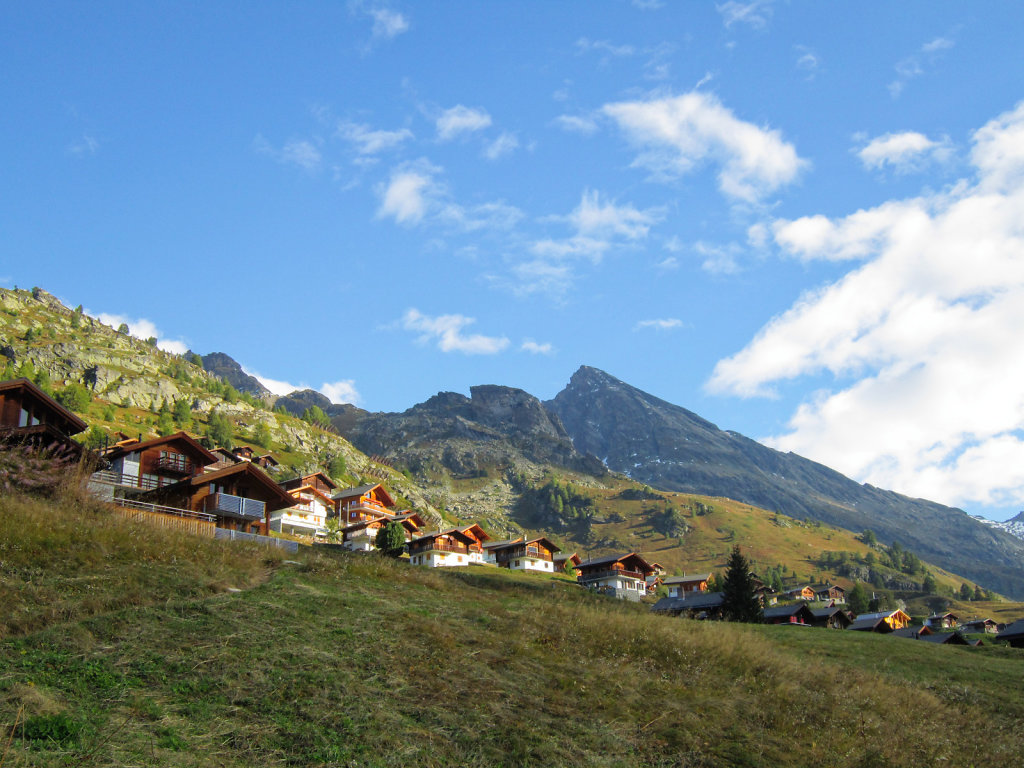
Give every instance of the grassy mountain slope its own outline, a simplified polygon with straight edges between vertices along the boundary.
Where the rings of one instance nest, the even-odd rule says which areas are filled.
[[[54,504],[8,496],[0,498],[3,531],[0,576],[10,596],[32,591],[42,573],[53,590],[73,593],[59,613],[35,598],[0,602],[0,734],[13,737],[3,765],[28,766],[534,765],[601,766],[877,766],[937,763],[1011,765],[1024,753],[1024,703],[1017,694],[1024,683],[1024,653],[1004,648],[962,649],[852,633],[698,623],[649,615],[644,608],[587,594],[563,580],[474,568],[439,573],[372,556],[305,554],[292,566],[265,551],[183,535],[174,549],[174,580],[153,579],[133,598],[123,598],[120,583],[136,583],[146,566],[158,571],[168,562],[166,533],[104,515],[90,504]]]
[[[210,433],[213,420],[220,419],[230,426],[230,441],[270,452],[283,464],[276,477],[333,467],[336,480],[345,484],[386,478],[390,488],[430,517],[438,514],[420,487],[411,479],[374,462],[331,429],[323,429],[279,410],[274,412],[263,399],[241,393],[201,366],[199,358],[169,353],[62,305],[54,296],[37,289],[33,291],[0,289],[0,367],[15,375],[43,376],[42,382],[57,395],[68,384],[83,384],[88,394],[86,403],[75,410],[93,427],[95,435],[113,440],[117,431],[133,436],[155,437],[161,426],[161,409],[187,403],[185,420],[164,418],[169,431],[183,429],[197,436]]]

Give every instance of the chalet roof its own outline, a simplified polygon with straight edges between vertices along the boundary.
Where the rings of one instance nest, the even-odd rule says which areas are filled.
[[[780,617],[794,616],[798,614],[804,614],[809,618],[813,618],[814,614],[805,603],[794,603],[796,604],[777,605],[766,608],[762,611],[765,619],[779,618]]]
[[[935,633],[921,634],[916,638],[919,640],[939,644],[968,645],[971,643],[958,632],[944,632],[942,633]]]
[[[683,597],[671,598],[667,597],[659,600],[652,606],[651,611],[656,612],[680,613],[684,611],[695,611],[706,610],[721,607],[725,593],[719,592],[712,593],[699,593]]]
[[[0,382],[0,393],[11,391],[21,391],[29,394],[62,422],[61,424],[53,424],[69,435],[73,435],[83,431],[88,428],[88,424],[71,411],[59,403],[30,380],[24,377],[11,380]]]
[[[859,617],[852,622],[847,628],[848,630],[861,631],[871,631],[888,632],[892,631],[888,624],[884,621],[884,617],[890,614],[886,614],[879,616],[871,616]]]
[[[272,453],[267,453],[256,457],[255,461],[260,462],[264,462],[272,464],[276,466],[280,466],[280,463]]]
[[[473,537],[482,544],[484,542],[490,540],[490,537],[478,524],[474,523],[458,527],[457,530],[466,535]]]
[[[815,584],[810,586],[815,593],[818,593],[830,590],[835,589],[845,592],[845,589],[838,585],[832,584]]]
[[[227,449],[222,447],[216,447],[211,452],[219,457],[221,461],[225,461],[231,463],[238,463],[244,460]]]
[[[332,497],[336,501],[360,497],[369,493],[375,489],[379,488],[385,499],[385,506],[394,506],[395,502],[383,486],[379,483],[369,484],[356,487],[352,487],[338,490]]]
[[[577,563],[582,562],[577,553],[573,552],[574,553],[562,553],[553,555],[553,562],[575,561]]]
[[[447,535],[459,539],[466,544],[475,544],[477,541],[457,527],[444,530],[424,533],[420,536],[412,540],[409,544],[414,544],[418,542],[430,539],[435,539]]]
[[[401,522],[409,521],[418,527],[422,526],[426,523],[419,514],[411,511],[409,511],[392,516],[390,519]]]
[[[109,459],[166,445],[177,447],[197,459],[202,466],[206,466],[216,463],[222,459],[222,454],[206,449],[197,440],[183,430],[173,434],[144,441],[121,442],[106,452],[105,458]]]
[[[947,612],[934,614],[925,619],[930,622],[932,621],[941,620],[945,618],[951,618],[955,620],[959,620],[959,618],[956,614],[947,611]]]
[[[846,614],[845,610],[837,606],[831,605],[833,606],[825,606],[817,608],[810,608],[811,613],[817,618],[826,618],[838,613]]]
[[[312,481],[318,479],[332,490],[337,489],[337,484],[332,481],[323,471],[317,472],[286,480],[279,483],[285,490],[289,490],[313,484]],[[265,455],[270,457],[270,454]]]
[[[652,572],[652,568],[641,556],[634,552],[621,555],[612,555],[600,558],[589,559],[580,563],[579,566],[581,569],[594,568],[604,565],[610,565],[614,563],[621,562],[626,566],[628,562],[636,566],[636,570],[646,574]]]
[[[663,579],[663,583],[666,585],[707,581],[711,578],[711,573],[705,573],[701,574],[684,574],[681,576],[674,576]]]
[[[984,618],[982,619],[974,619],[962,622],[962,626],[966,628],[974,626],[996,626],[997,622],[990,618]]]
[[[932,633],[931,629],[926,626],[909,626],[895,630],[891,633],[893,636],[911,639],[919,639],[923,636],[931,635]]]
[[[1024,619],[1020,619],[1008,625],[997,635],[997,639],[1017,639],[1024,638]]]
[[[514,544],[524,542],[524,537],[518,537],[516,538],[490,542],[483,545],[484,549],[490,550],[500,548]]]
[[[864,619],[873,618],[882,619],[887,618],[899,613],[909,621],[910,617],[900,609],[895,609],[887,611],[859,614],[856,619]]]

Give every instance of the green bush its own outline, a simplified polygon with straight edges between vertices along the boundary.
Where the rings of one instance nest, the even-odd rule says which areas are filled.
[[[77,412],[84,412],[92,400],[92,393],[84,386],[76,382],[71,382],[64,387],[61,391],[56,394],[56,400],[70,410]]]
[[[25,740],[52,742],[63,745],[76,744],[85,726],[62,711],[56,714],[32,716],[27,718],[24,724],[23,732]]]

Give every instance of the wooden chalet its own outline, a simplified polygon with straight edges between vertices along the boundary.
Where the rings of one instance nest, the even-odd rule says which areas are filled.
[[[76,458],[82,457],[83,447],[70,437],[85,430],[88,425],[79,417],[56,401],[27,378],[22,378],[0,382],[0,443],[30,445],[39,450],[54,449]]]
[[[998,623],[988,617],[983,619],[972,619],[961,624],[962,631],[966,633],[977,633],[994,634],[998,632]]]
[[[1024,619],[1019,619],[1005,627],[996,637],[997,640],[1007,641],[1011,647],[1018,648],[1024,648]]]
[[[337,488],[336,484],[322,471],[280,482],[279,486],[294,499],[293,504],[276,512],[271,516],[270,529],[279,532],[309,537],[325,536],[327,520],[336,514],[336,504],[331,495]]]
[[[256,454],[254,449],[250,446],[237,446],[232,449],[233,454],[240,459],[248,461],[252,461]]]
[[[952,631],[954,632],[936,632],[925,634],[920,634],[916,639],[936,644],[970,646],[975,645],[963,636],[960,632]]]
[[[292,505],[295,500],[261,469],[250,462],[243,462],[211,472],[190,477],[171,485],[162,486],[141,493],[138,498],[211,516],[218,527],[249,533],[264,534],[268,532],[270,513]]]
[[[205,467],[217,464],[222,459],[220,455],[207,449],[184,431],[143,441],[131,439],[120,441],[102,455],[108,468],[94,474],[91,485],[95,487],[106,484],[113,488],[112,497],[128,496],[133,491],[147,491],[179,483],[183,480],[203,473]]]
[[[778,605],[764,608],[763,615],[765,623],[772,624],[783,624],[812,626],[815,622],[815,617],[812,611],[805,602],[792,603],[794,604]]]
[[[474,524],[425,534],[411,540],[408,546],[410,561],[413,565],[421,565],[431,567],[461,566],[484,562],[483,543],[490,538],[478,525]]]
[[[813,624],[816,626],[835,629],[844,629],[848,628],[852,621],[848,613],[840,607],[833,605],[817,608],[811,608],[811,612],[814,617]]]
[[[408,512],[395,516],[374,518],[355,522],[341,529],[343,547],[353,551],[372,551],[375,547],[376,537],[381,528],[393,521],[400,523],[405,530],[405,538],[408,542],[417,536],[425,522],[416,512]]]
[[[814,600],[825,602],[832,601],[846,603],[846,593],[845,589],[837,585],[823,584],[821,585],[813,585],[810,587],[815,596]]]
[[[786,591],[783,596],[787,599],[794,600],[815,601],[817,598],[814,588],[809,585],[805,585]]]
[[[923,624],[933,629],[949,629],[958,626],[959,622],[959,617],[951,612],[937,613],[925,618]]]
[[[584,586],[620,598],[639,600],[647,593],[646,577],[654,570],[646,560],[635,552],[622,555],[615,555],[582,561],[578,567],[578,582]]]
[[[553,564],[555,572],[560,572],[576,574],[578,567],[582,561],[578,554],[574,552],[572,553],[561,553],[553,555]]]
[[[676,616],[695,619],[722,619],[723,592],[693,592],[684,597],[668,597],[658,600],[651,608],[652,612],[670,616]]]
[[[270,453],[266,453],[255,457],[252,461],[259,466],[268,470],[274,470],[280,466],[280,462]]]
[[[236,455],[231,451],[222,447],[212,449],[214,450],[210,451],[218,457],[217,468],[221,468],[241,462],[243,459]]]
[[[911,621],[910,616],[901,610],[897,609],[892,611],[878,612],[858,615],[847,629],[858,631],[871,631],[887,633],[908,627]]]
[[[338,490],[332,497],[343,525],[390,515],[396,503],[381,484],[377,483]]]
[[[711,577],[711,573],[689,574],[684,574],[681,576],[674,576],[663,579],[663,584],[667,587],[669,597],[683,597],[690,593],[705,592],[708,590],[708,583]]]
[[[486,561],[501,567],[517,570],[535,570],[550,573],[554,572],[554,555],[562,550],[545,537],[536,537],[532,538],[520,537],[516,539],[483,544]]]

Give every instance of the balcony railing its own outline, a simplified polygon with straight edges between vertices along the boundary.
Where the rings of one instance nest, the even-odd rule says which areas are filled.
[[[224,493],[217,493],[206,497],[205,511],[212,514],[223,513],[233,514],[255,519],[263,519],[265,515],[265,502]]]
[[[350,502],[341,506],[341,512],[365,512],[377,515],[385,515],[390,514],[389,509],[379,503],[368,501],[358,501],[356,502]]]
[[[170,483],[161,483],[160,479],[156,478],[105,470],[96,472],[91,477],[91,481],[102,484],[124,487],[139,488],[145,490],[151,490]]]
[[[182,456],[165,456],[157,459],[154,463],[154,468],[161,471],[170,473],[188,475],[194,474],[195,466],[191,461]]]
[[[195,519],[215,522],[216,519],[214,515],[185,509],[154,504],[126,499],[118,497],[107,501],[117,506],[140,511],[159,513],[178,517]]]
[[[548,561],[552,561],[552,555],[537,549],[531,548],[524,549],[526,550],[521,549],[509,551],[501,551],[496,553],[495,560],[500,563],[515,559],[534,559]]]
[[[645,579],[644,574],[634,571],[614,569],[606,569],[597,571],[582,571],[579,577],[579,581],[588,581],[603,578],[625,577],[643,580]]]
[[[410,548],[410,554],[417,554],[433,550],[434,551],[451,552],[461,554],[469,554],[472,552],[480,552],[478,548],[471,549],[464,545],[452,544],[435,540],[428,543],[422,543]]]

